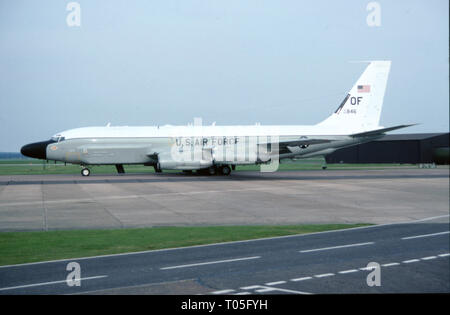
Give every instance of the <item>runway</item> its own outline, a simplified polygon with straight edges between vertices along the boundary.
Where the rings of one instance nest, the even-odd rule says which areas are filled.
[[[86,178],[76,175],[56,175],[0,176],[0,231],[12,231],[144,227],[176,225],[229,225],[327,223],[373,223],[378,224],[404,222],[449,214],[449,168],[430,169],[399,168],[397,169],[286,171],[273,173],[247,172],[235,172],[230,176],[191,176],[175,173],[149,174],[96,175],[94,170],[91,176]]]
[[[448,214],[437,218],[430,218],[415,222],[391,224],[320,233],[174,249],[66,260],[0,267],[0,294],[201,294],[206,295],[291,294],[344,293],[450,293],[450,259]],[[80,286],[69,286],[67,279],[71,280],[69,264],[74,262],[79,265]],[[367,279],[374,270],[379,272],[377,285],[369,286]],[[367,268],[376,263],[378,269]]]

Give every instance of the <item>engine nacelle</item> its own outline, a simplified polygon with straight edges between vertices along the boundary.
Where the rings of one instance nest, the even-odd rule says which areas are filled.
[[[198,160],[200,161],[180,161],[168,160],[158,161],[158,165],[160,169],[184,170],[195,170],[207,168],[213,165],[213,161]]]
[[[164,152],[158,155],[158,169],[189,170],[193,170],[204,169],[214,165],[240,165],[265,163],[271,160],[272,156],[264,147],[259,147],[255,144],[249,147],[236,148],[233,146],[211,147],[201,146],[203,147],[191,147],[185,148],[172,146],[170,152]]]

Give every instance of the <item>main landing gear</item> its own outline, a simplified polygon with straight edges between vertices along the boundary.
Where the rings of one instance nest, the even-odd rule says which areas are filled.
[[[221,175],[223,175],[227,176],[231,174],[231,170],[230,166],[226,165],[220,167],[220,171]]]
[[[159,163],[155,164],[154,167],[155,173],[161,173],[162,171],[162,170]]]
[[[227,176],[231,174],[232,169],[230,166],[226,165],[222,165],[220,166],[212,166],[206,169],[196,170],[197,174],[204,175],[211,175],[209,176],[218,175],[222,175]]]

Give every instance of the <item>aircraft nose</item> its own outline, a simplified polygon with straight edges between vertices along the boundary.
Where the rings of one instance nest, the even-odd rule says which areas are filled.
[[[56,141],[50,140],[47,141],[45,141],[28,144],[22,147],[21,149],[21,153],[26,156],[39,159],[47,159],[46,153],[46,149],[48,145],[48,144],[53,143]]]

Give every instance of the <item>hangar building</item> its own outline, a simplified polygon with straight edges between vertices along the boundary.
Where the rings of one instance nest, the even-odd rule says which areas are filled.
[[[445,164],[449,164],[449,133],[425,133],[423,134],[400,134],[386,135],[382,138],[371,142],[351,147],[340,149],[326,156],[326,162],[331,164],[334,163],[389,163],[412,164],[428,163]]]

